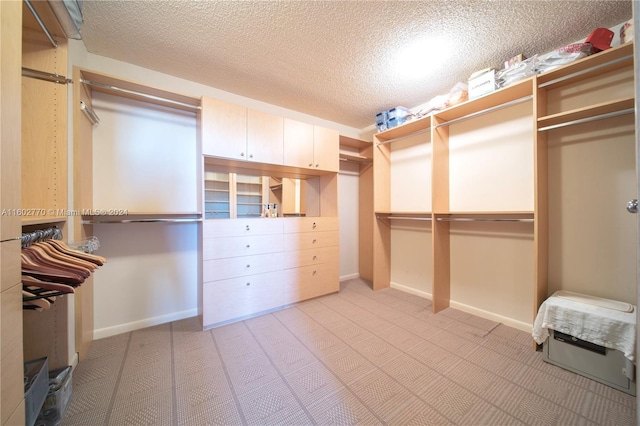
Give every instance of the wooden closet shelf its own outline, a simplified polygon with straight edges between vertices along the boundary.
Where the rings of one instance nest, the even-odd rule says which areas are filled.
[[[538,75],[537,80],[538,88],[551,87],[559,87],[565,84],[574,83],[594,76],[603,72],[613,71],[633,64],[633,42],[629,42],[624,44],[586,57],[571,63]]]
[[[533,95],[533,84],[534,78],[531,77],[495,91],[481,97],[472,99],[438,112],[434,113],[439,125],[443,121],[447,122],[460,119],[467,116],[478,115],[484,111],[492,110],[498,108],[502,105]]]
[[[35,216],[37,217],[30,216],[26,216],[22,218],[22,226],[36,225],[45,224],[53,224],[65,222],[67,221],[67,216]]]
[[[339,155],[341,160],[354,162],[361,163],[371,163],[373,159],[364,156],[352,154],[349,154],[341,152]]]
[[[366,148],[372,146],[372,142],[370,142],[341,135],[340,134],[339,141],[339,145],[351,148],[361,149]]]
[[[84,69],[82,69],[81,74],[82,78],[93,90],[105,93],[118,95],[127,98],[188,111],[193,111],[200,108],[200,98],[169,91],[162,89],[104,74]],[[90,83],[96,83],[94,86]]]
[[[570,122],[578,121],[583,122],[583,120],[590,119],[606,118],[609,114],[613,114],[618,112],[623,113],[634,108],[634,97],[629,97],[600,103],[593,105],[550,115],[538,118],[538,131],[549,130],[563,124],[573,124]]]
[[[533,86],[534,76],[478,98],[473,99],[434,113],[435,125],[440,126],[445,125],[449,122],[470,118],[508,106],[512,103],[517,103],[530,100],[533,93]],[[431,115],[429,115],[406,123],[400,126],[379,133],[375,135],[381,145],[399,139],[414,135],[429,130],[432,125]]]

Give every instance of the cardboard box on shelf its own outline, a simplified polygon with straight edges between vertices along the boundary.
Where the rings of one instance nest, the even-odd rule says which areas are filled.
[[[495,76],[496,70],[492,68],[488,68],[474,73],[470,76],[468,84],[469,99],[473,99],[492,92],[496,90],[496,80]]]

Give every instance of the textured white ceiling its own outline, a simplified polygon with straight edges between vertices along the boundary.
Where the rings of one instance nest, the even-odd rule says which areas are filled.
[[[448,91],[457,81],[465,81],[472,72],[488,67],[501,68],[505,59],[520,53],[528,57],[583,39],[596,27],[610,27],[632,18],[632,1],[523,1],[519,0],[489,1],[280,1],[124,1],[84,0],[83,41],[90,52],[208,85],[226,91],[358,128],[371,125],[377,112],[399,105],[412,108]],[[428,46],[418,54],[428,56],[432,74],[416,79],[400,77],[394,66],[402,49],[413,42],[432,37],[450,45],[441,64]]]

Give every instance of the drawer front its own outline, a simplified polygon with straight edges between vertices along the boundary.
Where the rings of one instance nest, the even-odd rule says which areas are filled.
[[[203,262],[203,282],[215,281],[275,271],[282,269],[282,253],[272,253],[268,254],[233,258],[207,260]]]
[[[203,286],[203,324],[207,326],[260,312],[282,306],[282,272],[278,271],[259,275],[206,283]]]
[[[339,242],[339,231],[323,231],[321,232],[305,232],[288,234],[284,234],[284,251],[290,251],[303,250],[322,247],[329,247],[338,246]]]
[[[284,287],[284,304],[289,304],[339,291],[339,266],[338,262],[331,262],[318,265],[314,265],[293,269],[285,270],[283,279]]]
[[[332,247],[322,247],[303,250],[292,251],[284,253],[284,269],[298,268],[299,267],[319,264],[333,262],[337,263],[339,260],[339,249],[336,245]]]
[[[306,217],[302,218],[284,218],[284,232],[287,233],[310,232],[315,231],[339,231],[339,226],[338,217]]]
[[[212,238],[240,236],[276,234],[281,234],[283,231],[283,219],[272,218],[266,219],[267,218],[257,219],[225,219],[205,220],[203,223],[203,238]]]
[[[2,408],[1,418],[2,424],[23,424],[25,423],[8,423],[9,417],[13,412],[24,400],[24,392],[21,390],[24,389],[24,374],[23,365],[24,361],[22,345],[18,346],[14,346],[11,350],[3,348],[4,355],[0,362],[1,379],[0,380],[0,392]]]
[[[237,237],[209,238],[203,240],[203,260],[218,259],[271,253],[275,253],[283,251],[283,234],[276,235],[253,235]]]

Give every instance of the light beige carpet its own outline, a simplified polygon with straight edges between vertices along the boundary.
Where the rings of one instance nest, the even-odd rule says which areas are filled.
[[[392,289],[374,292],[359,279],[344,282],[339,293],[308,301],[283,310],[202,332],[196,317],[95,341],[74,372],[72,399],[62,425],[379,425],[423,425],[438,424],[477,425],[636,425],[636,398],[599,383],[543,362],[541,353],[533,350],[529,334],[449,308],[434,316],[427,300]]]

